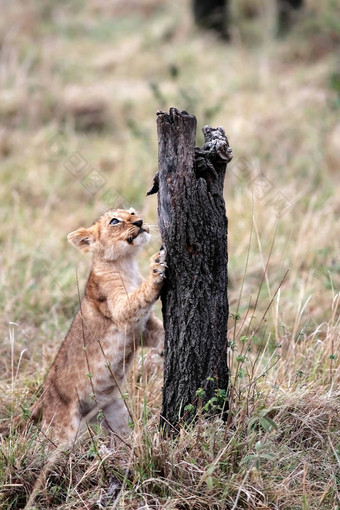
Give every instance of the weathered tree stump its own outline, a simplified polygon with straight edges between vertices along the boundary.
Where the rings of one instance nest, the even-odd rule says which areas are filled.
[[[167,274],[161,297],[165,332],[163,405],[161,415],[161,422],[167,431],[176,431],[180,421],[191,421],[198,406],[226,415],[228,379],[227,354],[228,287],[227,268],[227,220],[223,192],[223,188],[226,166],[233,156],[222,127],[214,129],[207,126],[203,129],[205,143],[202,148],[195,147],[196,129],[196,118],[183,111],[171,108],[169,114],[159,111],[157,120],[159,144],[159,170],[155,176],[153,188],[147,194],[158,192],[158,216],[163,245],[167,253]]]

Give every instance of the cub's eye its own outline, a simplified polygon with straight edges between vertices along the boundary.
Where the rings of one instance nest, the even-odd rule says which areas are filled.
[[[135,215],[135,212],[130,212],[130,215]]]
[[[109,224],[110,225],[115,225],[119,223],[120,221],[116,218],[112,218]]]

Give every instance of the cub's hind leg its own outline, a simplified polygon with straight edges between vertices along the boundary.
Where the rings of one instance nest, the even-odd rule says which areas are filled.
[[[58,444],[70,444],[75,441],[79,433],[81,426],[81,414],[77,400],[65,397],[59,392],[56,386],[52,383],[47,388],[44,393],[43,398],[42,426],[49,432],[51,429],[51,438],[56,440]]]
[[[159,351],[163,351],[164,341],[164,330],[162,321],[152,314],[148,319],[145,326],[142,337],[142,345],[146,347],[157,347]]]
[[[43,425],[48,431],[52,428],[52,440],[56,439],[58,444],[68,445],[73,443],[77,438],[80,432],[81,426],[81,416],[76,406],[72,406],[72,408],[59,408],[56,412],[50,411],[52,412],[44,413],[43,418]]]
[[[125,440],[130,431],[129,426],[129,414],[125,403],[123,399],[118,394],[111,402],[107,404],[103,408],[103,412],[105,420],[105,424],[111,436],[110,441],[112,447],[116,446]]]

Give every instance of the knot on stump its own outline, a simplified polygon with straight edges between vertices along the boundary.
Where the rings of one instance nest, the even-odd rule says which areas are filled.
[[[200,150],[204,152],[209,152],[209,159],[214,159],[218,158],[226,162],[226,163],[230,162],[233,156],[232,149],[230,148],[228,138],[226,137],[224,129],[221,127],[213,128],[207,125],[208,126],[203,127],[202,131],[204,135],[205,142]]]
[[[213,127],[206,125],[202,130],[205,142],[202,147],[195,147],[194,152],[194,158],[193,165],[197,178],[203,178],[207,181],[209,191],[212,191],[212,182],[220,175],[223,182],[226,166],[231,161],[233,154],[228,139],[222,127],[211,128]],[[176,125],[178,128],[178,123],[184,121],[189,121],[196,127],[196,119],[185,111],[180,111],[175,108],[170,108],[169,113],[158,111],[157,115],[163,125]],[[159,192],[159,170],[154,175],[152,187],[145,193],[148,196]]]

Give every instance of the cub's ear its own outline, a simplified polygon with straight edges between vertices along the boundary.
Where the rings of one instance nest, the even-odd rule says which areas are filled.
[[[67,237],[68,241],[81,251],[85,252],[89,251],[91,245],[95,240],[94,231],[90,228],[79,228],[79,229],[68,234]]]

